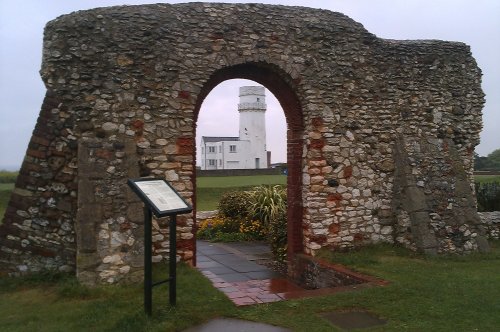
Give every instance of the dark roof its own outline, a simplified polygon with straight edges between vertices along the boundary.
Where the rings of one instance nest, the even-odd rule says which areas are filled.
[[[216,137],[202,136],[202,141],[207,142],[213,142],[230,141],[239,141],[239,137]]]

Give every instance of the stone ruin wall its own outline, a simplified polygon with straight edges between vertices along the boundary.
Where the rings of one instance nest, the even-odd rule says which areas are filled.
[[[230,78],[250,78],[267,86],[282,103],[289,126],[289,164],[297,168],[296,176],[289,177],[289,188],[300,188],[299,199],[292,199],[288,218],[300,219],[289,226],[294,235],[288,243],[310,255],[322,247],[344,248],[379,242],[396,242],[410,248],[430,253],[463,252],[489,248],[474,203],[472,181],[473,151],[479,140],[483,95],[480,85],[481,73],[465,44],[439,41],[396,41],[379,39],[344,15],[323,10],[268,5],[195,3],[172,5],[166,4],[104,8],[67,14],[46,24],[41,74],[48,91],[0,232],[0,260],[3,270],[17,273],[52,268],[76,272],[80,280],[88,284],[139,279],[143,263],[142,205],[126,186],[126,178],[150,175],[166,179],[190,202],[194,202],[195,130],[197,113],[205,95],[220,81]],[[178,253],[183,260],[192,261],[195,254],[193,215],[178,216]],[[154,222],[155,261],[168,256],[167,228],[161,220]]]

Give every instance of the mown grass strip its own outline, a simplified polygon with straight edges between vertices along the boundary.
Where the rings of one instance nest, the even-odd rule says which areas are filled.
[[[257,176],[239,176],[217,177],[197,177],[197,188],[218,188],[239,187],[243,187],[263,185],[267,185],[280,184],[285,185],[287,180],[287,175],[261,175]]]
[[[500,182],[500,175],[475,175],[474,178],[476,182],[484,183],[499,182]]]
[[[338,331],[321,317],[321,313],[342,310],[366,310],[388,321],[387,325],[371,331],[496,331],[500,323],[500,242],[492,241],[493,249],[491,253],[462,256],[426,257],[389,245],[372,246],[348,253],[334,253],[323,250],[320,257],[389,280],[388,286],[368,288],[321,297],[292,300],[237,308],[205,278],[196,270],[183,264],[178,265],[178,305],[172,308],[168,303],[168,284],[154,289],[153,317],[149,318],[143,313],[142,300],[142,284],[104,286],[92,289],[79,285],[73,277],[54,278],[49,276],[27,279],[0,278],[0,325],[4,331],[180,331],[216,317],[232,317],[263,322],[286,327],[294,331]],[[160,279],[167,275],[165,264],[155,265],[155,278]]]

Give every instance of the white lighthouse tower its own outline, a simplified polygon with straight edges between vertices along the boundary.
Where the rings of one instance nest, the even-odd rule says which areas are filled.
[[[244,86],[239,88],[239,97],[240,101],[238,105],[240,129],[239,130],[239,139],[242,141],[250,141],[248,154],[247,155],[252,157],[246,160],[247,168],[268,168],[268,158],[266,148],[266,137],[265,114],[267,106],[265,100],[265,88],[261,86]]]
[[[239,88],[239,102],[238,106],[239,116],[239,137],[223,137],[203,136],[200,143],[201,157],[201,169],[206,170],[247,169],[254,169],[269,168],[271,152],[266,150],[266,137],[265,114],[267,106],[265,100],[265,88],[261,86],[244,86]]]

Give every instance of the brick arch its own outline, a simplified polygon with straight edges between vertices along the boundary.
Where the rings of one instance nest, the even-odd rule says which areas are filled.
[[[303,210],[302,199],[302,178],[301,174],[302,164],[303,139],[304,127],[302,110],[300,100],[297,95],[296,87],[292,78],[277,66],[266,63],[245,63],[224,68],[215,72],[203,86],[197,97],[194,114],[197,120],[202,103],[211,90],[219,84],[226,80],[239,78],[252,80],[263,85],[272,92],[279,102],[285,114],[287,125],[287,162],[288,166],[287,187],[287,201],[288,205],[287,218],[287,232],[288,240],[287,253],[290,258],[295,254],[303,251],[302,227]]]

